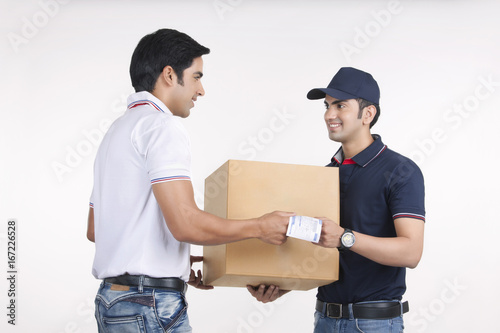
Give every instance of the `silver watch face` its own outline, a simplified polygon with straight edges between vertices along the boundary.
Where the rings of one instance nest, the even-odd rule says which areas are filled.
[[[343,246],[348,247],[352,247],[355,241],[355,238],[353,233],[346,233],[342,235],[342,239],[341,239]]]

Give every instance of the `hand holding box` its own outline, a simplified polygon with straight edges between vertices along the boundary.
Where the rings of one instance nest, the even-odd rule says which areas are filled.
[[[205,180],[205,211],[227,219],[241,219],[254,218],[275,211],[288,211],[304,216],[323,216],[335,221],[339,221],[339,187],[338,168],[249,161],[229,160]],[[302,239],[289,238],[284,244],[279,246],[265,243],[258,239],[252,239],[221,245],[204,247],[204,283],[216,286],[246,287],[248,285],[276,285],[285,290],[308,290],[338,280],[338,249],[320,247]]]

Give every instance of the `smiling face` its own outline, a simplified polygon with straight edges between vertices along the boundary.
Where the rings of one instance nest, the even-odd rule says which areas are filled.
[[[355,99],[341,100],[332,97],[327,94],[324,101],[326,109],[324,117],[327,127],[330,139],[337,142],[346,143],[355,140],[363,131],[363,120],[362,113],[360,118],[359,104]]]
[[[168,102],[168,109],[175,115],[183,118],[188,117],[190,113],[190,109],[194,107],[194,102],[197,100],[198,96],[203,96],[205,93],[201,81],[203,74],[203,61],[201,57],[193,59],[192,65],[183,71],[183,77],[179,80],[174,81],[171,94],[172,98]]]

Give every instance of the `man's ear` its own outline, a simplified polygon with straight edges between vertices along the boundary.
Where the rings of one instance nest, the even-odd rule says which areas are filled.
[[[374,105],[370,105],[370,106],[365,107],[363,111],[363,124],[370,125],[370,124],[374,118],[377,112],[377,110],[375,106]]]
[[[171,66],[165,66],[162,72],[161,77],[167,86],[173,86],[177,81],[177,77],[175,72]]]

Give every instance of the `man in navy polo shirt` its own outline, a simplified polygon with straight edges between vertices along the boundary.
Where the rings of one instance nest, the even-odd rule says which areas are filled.
[[[357,69],[344,67],[340,69],[326,88],[313,89],[306,95],[310,99],[324,99],[326,111],[324,116],[330,139],[342,144],[327,166],[340,168],[340,226],[325,218],[319,245],[326,247],[338,247],[340,252],[340,272],[338,281],[318,289],[315,317],[315,332],[403,332],[403,313],[408,312],[408,303],[400,301],[406,289],[405,280],[405,269],[416,267],[422,255],[425,216],[424,201],[424,183],[422,174],[417,165],[407,158],[389,149],[382,141],[380,136],[371,134],[370,129],[376,122],[380,114],[379,100],[380,94],[378,84],[370,74]],[[257,299],[264,302],[273,301],[285,292],[274,286],[267,289],[262,288],[255,290],[248,289]]]

